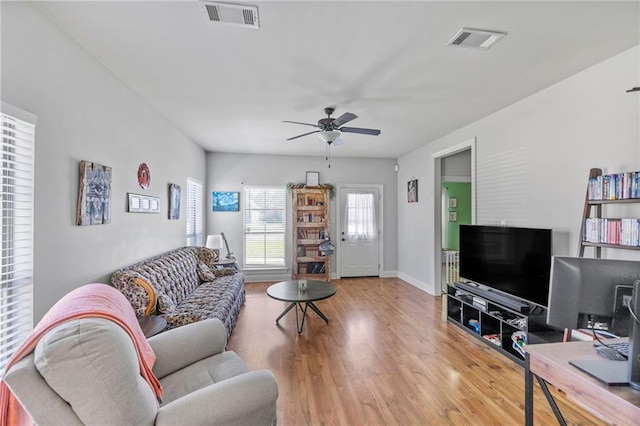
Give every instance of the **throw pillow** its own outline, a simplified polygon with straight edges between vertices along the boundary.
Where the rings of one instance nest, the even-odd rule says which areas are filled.
[[[162,313],[164,314],[173,312],[177,308],[174,302],[169,296],[164,293],[158,293],[157,298],[158,313]]]
[[[218,261],[218,257],[215,251],[211,249],[205,247],[201,247],[198,251],[198,262],[203,263],[210,268],[214,268],[214,263]]]
[[[232,268],[221,268],[219,269],[217,268],[213,270],[214,275],[217,277],[221,277],[225,276],[234,275],[236,272],[236,270]]]
[[[209,282],[214,281],[216,277],[215,272],[215,268],[211,268],[206,264],[202,262],[199,262],[197,271],[199,279],[203,282]]]

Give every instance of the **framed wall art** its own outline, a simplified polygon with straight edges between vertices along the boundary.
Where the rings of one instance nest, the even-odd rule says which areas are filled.
[[[319,172],[315,171],[307,171],[306,174],[306,186],[318,186],[319,184]]]
[[[160,201],[158,197],[147,196],[138,194],[128,193],[128,212],[137,213],[160,213]]]
[[[180,210],[181,188],[179,185],[170,183],[168,185],[168,220],[176,220],[180,218]]]
[[[418,202],[418,181],[417,179],[413,179],[409,181],[408,182],[408,202],[410,203],[414,202]]]
[[[110,223],[110,205],[111,189],[112,171],[111,167],[105,166],[99,164],[86,161],[80,161],[80,168],[79,191],[78,198],[76,223],[81,226],[105,224]]]
[[[456,208],[457,206],[457,198],[453,197],[448,199],[448,206],[451,208]]]
[[[217,212],[239,212],[239,192],[212,192],[212,211]]]

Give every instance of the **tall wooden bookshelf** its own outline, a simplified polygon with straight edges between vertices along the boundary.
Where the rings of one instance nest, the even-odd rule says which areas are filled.
[[[293,210],[292,219],[293,251],[292,271],[293,279],[308,279],[330,282],[330,256],[320,250],[320,244],[329,238],[330,227],[329,214],[329,189],[317,187],[292,188],[292,206]]]
[[[590,170],[589,180],[582,217],[578,255],[580,257],[584,256],[586,247],[594,247],[594,257],[601,258],[601,248],[610,248],[632,250],[640,250],[640,219],[632,219],[603,217],[603,205],[640,203],[640,172],[629,172],[607,175],[603,175],[602,169],[594,168]]]

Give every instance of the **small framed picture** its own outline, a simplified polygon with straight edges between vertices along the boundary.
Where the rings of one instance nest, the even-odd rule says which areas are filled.
[[[418,202],[418,181],[417,179],[413,179],[409,181],[408,182],[408,201],[409,203]]]
[[[179,185],[170,183],[168,185],[168,196],[169,200],[168,207],[168,216],[169,220],[175,220],[179,219],[180,215],[180,207],[181,189]]]
[[[449,198],[448,207],[452,208],[456,208],[457,206],[457,198],[453,197],[451,198]]]
[[[128,193],[128,212],[135,213],[160,213],[160,199],[156,197],[149,196],[131,193]]]
[[[457,211],[452,211],[454,212],[449,212],[449,221],[452,222],[456,222],[457,220]]]
[[[319,184],[319,172],[313,171],[307,171],[306,174],[306,186],[318,186]]]

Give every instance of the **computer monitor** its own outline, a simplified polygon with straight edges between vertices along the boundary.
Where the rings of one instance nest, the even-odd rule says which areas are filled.
[[[630,315],[628,304],[634,312],[636,317],[640,314],[640,261],[606,259],[562,257],[554,256],[551,263],[549,298],[547,316],[547,323],[554,327],[571,329],[582,328],[605,329],[619,336],[629,336],[629,359],[626,365],[616,361],[591,362],[584,370],[603,380],[599,374],[604,370],[614,371],[619,383],[626,382],[635,389],[640,390],[640,323]]]
[[[627,308],[623,306],[622,300],[630,301],[633,290],[633,282],[640,279],[640,261],[553,256],[552,260],[547,317],[547,323],[555,328],[578,329],[584,328],[606,330],[618,336],[630,336],[631,317]]]

